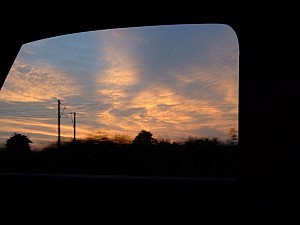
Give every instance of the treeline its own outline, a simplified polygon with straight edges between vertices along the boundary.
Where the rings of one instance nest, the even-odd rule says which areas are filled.
[[[153,138],[151,133],[146,131],[141,131],[132,142],[126,142],[111,140],[106,138],[102,139],[97,139],[77,140],[76,142],[64,143],[57,147],[57,145],[50,146],[42,151],[29,151],[25,154],[15,153],[21,151],[0,151],[0,172],[48,173],[107,175],[169,176],[212,177],[238,177],[238,146],[234,140],[223,143],[214,138],[210,138],[190,139],[183,143],[171,142],[167,140],[157,140]]]

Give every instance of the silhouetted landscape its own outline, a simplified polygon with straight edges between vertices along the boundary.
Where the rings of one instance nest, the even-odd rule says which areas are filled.
[[[40,151],[30,151],[29,145],[31,141],[29,139],[22,144],[11,146],[10,147],[7,140],[6,149],[0,152],[0,166],[1,172],[49,173],[107,175],[159,176],[186,177],[238,177],[238,145],[234,141],[221,142],[215,138],[210,138],[190,139],[182,143],[171,142],[167,140],[157,140],[152,137],[152,133],[147,131],[141,131],[132,142],[124,140],[114,140],[106,138],[78,140],[70,142],[62,143],[59,148],[56,143]],[[22,135],[16,133],[13,137]],[[14,142],[20,142],[20,140],[14,140]],[[26,139],[26,135],[22,136]]]

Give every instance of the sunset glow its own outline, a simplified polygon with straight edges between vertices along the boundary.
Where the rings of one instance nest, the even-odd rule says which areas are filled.
[[[169,138],[170,140],[181,141],[191,137],[216,137],[221,140],[227,139],[230,128],[238,129],[238,101],[239,49],[237,37],[229,26],[218,24],[209,24],[205,25],[174,25],[115,29],[72,34],[41,40],[23,45],[0,92],[0,145],[15,132],[26,134],[33,142],[32,147],[36,149],[57,141],[57,99],[62,100],[61,135],[66,140],[73,138],[73,128],[72,113],[77,112],[76,137],[80,139],[105,134],[109,137],[124,135],[131,139],[143,129],[151,131],[155,138]]]

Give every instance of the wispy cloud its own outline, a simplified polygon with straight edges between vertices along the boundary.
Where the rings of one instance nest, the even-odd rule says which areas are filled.
[[[238,125],[238,41],[233,31],[228,26],[216,25],[176,25],[172,26],[160,26],[114,29],[95,32],[75,34],[42,41],[26,45],[18,56],[0,93],[0,103],[5,109],[1,111],[4,115],[1,126],[6,131],[11,131],[10,127],[17,128],[24,132],[30,132],[41,139],[56,138],[57,128],[55,117],[58,97],[67,106],[66,112],[78,112],[78,122],[77,133],[78,137],[87,137],[101,131],[111,136],[118,134],[125,134],[132,138],[142,129],[151,130],[155,136],[167,136],[173,139],[178,139],[190,136],[210,136],[225,137],[229,129]],[[20,112],[11,113],[11,117],[6,117],[12,109],[11,101],[24,108],[25,104],[31,104],[32,109],[29,114],[33,116],[30,120],[24,121],[14,120],[12,116],[20,116]],[[72,137],[73,129],[70,118],[63,118],[62,135]],[[34,103],[40,104],[42,108],[32,105]],[[43,120],[37,116],[45,117],[49,120]],[[25,109],[22,115],[26,114]]]
[[[80,94],[80,90],[78,86],[74,80],[70,80],[67,74],[55,69],[50,66],[46,64],[41,65],[37,66],[27,65],[17,60],[12,67],[11,71],[10,71],[1,91],[0,98],[1,101],[29,102],[40,102],[50,100],[56,98],[64,98]]]
[[[137,84],[139,77],[139,61],[136,55],[135,49],[133,44],[133,40],[137,38],[130,32],[126,29],[121,29],[117,30],[112,30],[108,32],[104,32],[101,36],[100,43],[102,55],[101,61],[105,63],[104,68],[100,72],[96,74],[96,80],[100,86],[119,87],[132,85]]]
[[[179,44],[186,46],[187,42],[179,43],[166,43],[170,48],[176,46],[183,56],[171,50],[162,52],[156,48],[162,45],[148,38],[136,37],[137,32],[126,32],[126,30],[120,30],[102,41],[102,45],[106,46],[105,55],[107,66],[105,71],[101,71],[98,81],[101,87],[98,92],[105,103],[112,103],[98,114],[98,122],[105,125],[111,131],[125,131],[132,136],[141,129],[150,129],[156,133],[167,134],[178,137],[192,135],[204,136],[208,133],[218,135],[223,132],[223,137],[230,127],[237,127],[238,83],[238,60],[233,65],[221,60],[227,57],[238,57],[238,48],[231,40],[222,40],[218,37],[218,45],[201,46],[202,52],[188,47],[190,56],[188,56],[186,50],[181,50]],[[156,59],[162,56],[158,54],[169,54],[158,67]],[[131,46],[130,38],[135,40],[135,46]],[[147,51],[150,46],[158,51]],[[193,39],[194,44],[202,40]],[[143,59],[147,58],[147,64]],[[172,61],[172,65],[168,64]]]
[[[210,100],[200,99],[189,99],[183,96],[166,86],[157,84],[149,87],[145,90],[130,96],[130,99],[127,99],[126,103],[121,103],[99,113],[98,118],[98,123],[104,123],[109,127],[111,127],[111,132],[116,130],[129,132],[132,137],[141,129],[150,129],[157,135],[168,135],[174,137],[186,137],[193,134],[195,137],[195,130],[198,136],[206,136],[205,132],[208,128],[216,130],[215,134],[224,132],[224,124],[229,122],[227,121],[223,121],[224,114],[229,114],[224,112],[222,106],[212,104]],[[235,122],[235,118],[231,119]],[[202,127],[204,129],[200,132]]]
[[[7,138],[7,134],[11,135],[16,132],[17,133],[22,133],[28,135],[33,142],[33,146],[36,148],[40,148],[41,144],[39,140],[43,139],[43,142],[50,143],[54,143],[57,139],[57,121],[54,119],[51,120],[47,118],[35,118],[13,117],[5,116],[7,117],[0,118],[1,130],[6,132],[0,132],[0,138],[3,139]],[[95,127],[82,124],[78,124],[76,128],[76,138],[82,139],[90,136],[98,130],[94,128]],[[70,120],[63,118],[61,126],[61,134],[62,138],[73,138],[73,126]]]

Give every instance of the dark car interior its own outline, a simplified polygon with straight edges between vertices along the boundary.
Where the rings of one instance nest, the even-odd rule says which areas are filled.
[[[40,2],[2,1],[0,5],[0,41],[0,86],[1,88],[22,45],[37,40],[54,36],[79,32],[113,28],[171,24],[196,24],[217,23],[230,25],[237,34],[240,49],[239,64],[239,179],[177,178],[121,176],[97,176],[8,173],[0,173],[0,195],[1,203],[0,218],[1,224],[14,224],[18,222],[25,224],[204,224],[271,224],[279,221],[283,224],[289,224],[300,211],[290,202],[296,198],[296,168],[299,163],[299,106],[299,85],[297,76],[298,52],[299,35],[297,31],[297,7],[284,2],[261,5],[254,2],[224,1],[173,2],[169,3],[155,1],[142,3],[124,2],[54,1]]]

